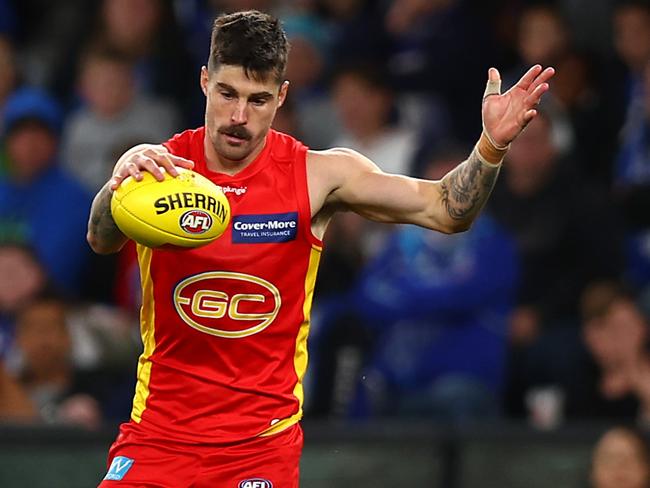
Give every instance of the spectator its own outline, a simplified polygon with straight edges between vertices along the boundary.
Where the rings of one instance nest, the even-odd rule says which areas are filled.
[[[14,56],[14,49],[12,44],[7,38],[0,36],[0,111],[13,90],[15,89],[18,79]],[[0,125],[0,131],[3,129]]]
[[[650,332],[647,319],[637,305],[633,296],[621,287],[611,283],[596,283],[586,289],[581,301],[584,340],[588,354],[585,363],[575,370],[580,374],[567,389],[567,415],[571,418],[599,418],[636,420],[644,424],[650,423]]]
[[[284,18],[284,24],[291,47],[291,55],[288,60],[286,75],[291,84],[291,88],[289,97],[293,99],[299,128],[306,144],[315,149],[330,147],[335,139],[341,135],[340,121],[324,83],[326,70],[329,62],[330,35],[324,22],[314,15],[295,13]]]
[[[17,20],[15,33],[12,37],[16,44],[21,73],[29,86],[49,87],[57,70],[70,61],[71,50],[67,49],[78,40],[78,34],[80,30],[88,26],[88,19],[92,18],[92,12],[96,9],[95,2],[89,2],[82,0],[60,0],[56,2],[47,2],[40,0],[25,0],[18,3],[11,1],[16,8]]]
[[[167,0],[103,0],[101,12],[99,33],[95,40],[99,42],[105,42],[129,56],[135,64],[137,89],[141,92],[181,104],[181,110],[186,117],[190,117],[194,102],[202,99],[198,85],[199,71],[194,78],[186,73],[192,73],[192,64],[173,13],[171,2]]]
[[[66,50],[67,56],[58,67],[54,83],[56,93],[74,105],[76,101],[73,97],[75,78],[79,72],[79,64],[83,59],[83,53],[93,46],[108,45],[130,59],[135,69],[135,88],[137,92],[177,104],[182,116],[197,124],[202,120],[195,118],[194,111],[202,100],[202,94],[198,86],[199,70],[194,70],[173,10],[173,0],[103,0],[99,2],[81,2],[83,8],[89,3],[96,18],[90,21],[86,19],[81,30]],[[186,74],[195,72],[195,78]]]
[[[553,90],[545,100],[545,110],[553,119],[553,136],[560,155],[571,153],[572,158],[571,163],[581,170],[582,176],[605,186],[609,186],[608,173],[611,160],[607,158],[613,136],[603,126],[607,115],[602,113],[600,96],[595,91],[596,80],[594,76],[591,58],[585,54],[576,52],[573,45],[573,32],[560,11],[561,5],[533,4],[523,10],[518,23],[517,50],[521,61],[510,77],[515,80],[523,68],[535,63],[555,66],[558,75],[554,82]]]
[[[0,360],[0,423],[11,422],[33,422],[36,418],[36,412],[28,396],[18,383],[11,376],[6,373],[3,363]]]
[[[561,341],[556,339],[552,341],[544,337],[531,348],[525,362],[517,365],[528,384],[523,388],[527,394],[537,389],[555,388],[562,392],[558,396],[560,416],[569,420],[603,420],[627,422],[637,422],[642,425],[650,424],[650,357],[648,320],[641,311],[633,295],[617,282],[604,281],[590,284],[581,297],[582,331],[574,335],[564,334]]]
[[[570,38],[567,26],[559,11],[554,6],[533,4],[524,9],[519,19],[518,24],[516,46],[520,60],[517,66],[505,77],[506,83],[512,84],[519,78],[526,67],[535,64],[555,66],[570,54]],[[573,128],[565,107],[559,103],[555,95],[555,84],[554,89],[545,100],[545,110],[553,120],[553,135],[558,151],[562,153],[566,152],[573,146],[575,137]]]
[[[629,108],[627,121],[622,134],[622,139],[616,164],[614,182],[614,193],[620,205],[627,224],[626,235],[626,277],[639,288],[650,290],[650,218],[647,211],[650,200],[650,59],[649,57],[644,72],[642,89],[639,97]]]
[[[613,41],[616,56],[601,68],[600,90],[603,95],[601,100],[602,108],[601,124],[602,128],[596,135],[604,137],[608,144],[603,150],[608,162],[607,173],[609,183],[616,180],[615,160],[618,140],[616,136],[623,130],[627,131],[643,110],[644,87],[643,74],[646,63],[650,60],[650,5],[643,0],[623,0],[616,3],[612,18],[613,30]]]
[[[143,142],[156,143],[169,137],[178,125],[177,116],[173,108],[164,102],[137,92],[134,68],[130,58],[110,46],[95,46],[89,50],[82,61],[79,84],[85,105],[69,117],[62,139],[62,149],[63,159],[70,171],[76,175],[91,193],[95,193],[111,175],[114,163],[113,152],[127,143],[134,145]]]
[[[388,243],[366,267],[353,297],[356,308],[367,327],[380,334],[366,374],[368,379],[363,382],[372,413],[434,416],[440,419],[465,419],[497,415],[504,374],[506,337],[506,320],[514,298],[518,263],[513,239],[487,215],[482,215],[468,232],[449,237],[414,227],[399,229],[391,237]],[[457,153],[438,155],[430,164],[425,174],[425,178],[438,179],[452,169],[459,159]]]
[[[4,359],[13,344],[15,315],[19,309],[47,288],[47,278],[46,273],[36,258],[32,250],[24,246],[11,244],[0,245],[0,360]]]
[[[539,64],[553,66],[565,56],[569,50],[570,42],[568,28],[559,11],[548,5],[534,4],[524,10],[519,19],[517,48],[523,65]]]
[[[57,151],[61,117],[57,104],[43,92],[31,89],[22,89],[14,94],[7,102],[4,113],[4,143],[7,157],[5,175],[0,176],[0,234],[4,241],[24,243],[33,249],[55,285],[71,293],[79,292],[80,278],[89,253],[84,237],[90,202],[90,197],[75,180],[58,166]]]
[[[63,301],[53,298],[40,298],[23,307],[18,317],[16,335],[16,345],[21,358],[21,365],[17,375],[19,383],[29,396],[41,419],[47,423],[79,424],[88,428],[96,428],[100,426],[102,415],[99,402],[90,392],[102,387],[91,378],[85,378],[73,368],[71,340],[66,319],[66,307]]]
[[[365,353],[369,348],[372,342],[367,330],[363,325],[356,314],[350,310],[350,292],[353,285],[358,279],[364,262],[364,239],[367,239],[366,227],[361,225],[358,216],[350,212],[339,214],[330,224],[324,238],[324,249],[321,268],[317,278],[310,335],[312,369],[307,373],[307,387],[311,393],[305,397],[309,400],[307,407],[309,415],[339,417],[346,415],[349,410],[357,376],[361,368]]]
[[[630,75],[634,78],[639,78],[650,56],[650,8],[644,0],[624,0],[618,3],[613,17],[614,27],[614,43],[617,53],[628,69]]]
[[[650,448],[644,435],[639,431],[623,427],[617,427],[608,430],[601,437],[593,451],[591,473],[591,488],[650,488]]]
[[[566,149],[571,149],[572,157],[576,157],[576,165],[580,170],[581,175],[591,183],[606,188],[610,186],[611,156],[610,152],[613,135],[605,132],[604,123],[608,117],[602,110],[602,94],[596,90],[595,66],[592,58],[584,53],[569,52],[555,64],[558,76],[554,85],[553,96],[559,120],[563,120],[565,124],[564,134]]]
[[[376,5],[386,4],[382,22],[384,41],[379,34],[369,38],[371,49],[367,55],[386,62],[388,74],[400,91],[420,95],[428,94],[433,95],[433,105],[441,105],[442,100],[446,105],[435,110],[448,114],[450,133],[463,142],[470,142],[478,129],[476,120],[471,114],[472,93],[481,94],[481,86],[473,81],[481,78],[487,70],[486,59],[494,59],[494,52],[486,18],[491,12],[480,11],[480,3],[463,0],[440,0],[432,1],[410,0],[393,0],[389,2],[369,2]],[[382,41],[386,42],[386,48],[382,49]]]
[[[508,154],[503,173],[488,204],[496,219],[515,236],[522,263],[522,273],[518,296],[518,305],[511,318],[510,334],[513,343],[522,346],[532,343],[541,331],[542,324],[553,324],[576,321],[578,313],[577,305],[579,294],[586,284],[598,278],[617,278],[620,272],[620,254],[616,221],[606,199],[576,174],[572,166],[558,157],[558,150],[552,136],[552,122],[544,111],[514,143]]]
[[[334,141],[333,145],[357,150],[369,158],[386,173],[411,174],[411,162],[416,146],[416,135],[409,129],[399,124],[393,93],[377,65],[362,65],[348,66],[340,70],[335,77],[333,84],[333,96],[335,105],[341,119],[344,131],[341,137]],[[372,256],[382,244],[390,228],[385,225],[380,225],[351,214],[347,219],[355,221],[357,226],[364,229],[363,249],[362,253],[365,259]]]
[[[344,136],[335,141],[334,145],[358,150],[376,163],[384,171],[389,173],[410,174],[410,163],[415,141],[415,135],[399,125],[399,121],[395,120],[395,110],[393,94],[378,66],[351,66],[341,70],[336,76],[333,85],[334,100],[346,132]]]

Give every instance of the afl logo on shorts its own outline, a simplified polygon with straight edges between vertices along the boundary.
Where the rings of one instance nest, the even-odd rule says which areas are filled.
[[[248,274],[220,271],[213,271],[190,276],[178,283],[173,292],[173,299],[176,311],[182,320],[191,327],[207,334],[225,338],[243,338],[260,332],[268,327],[278,315],[281,305],[280,291],[271,283],[261,278]]]
[[[255,478],[253,479],[248,479],[244,480],[239,483],[238,488],[274,488],[271,482],[265,479],[259,478]]]
[[[194,209],[186,212],[182,214],[179,220],[180,227],[187,233],[192,234],[201,234],[207,232],[212,226],[213,221],[211,215],[206,211]]]

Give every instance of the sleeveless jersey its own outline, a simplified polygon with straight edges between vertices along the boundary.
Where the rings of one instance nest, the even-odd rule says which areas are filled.
[[[136,390],[131,418],[149,433],[189,442],[231,442],[278,432],[298,422],[302,414],[303,395],[302,380],[307,364],[307,340],[310,308],[322,244],[311,232],[311,216],[306,177],[306,147],[288,135],[271,130],[258,157],[241,172],[233,176],[212,172],[207,167],[204,154],[205,127],[178,134],[163,144],[171,153],[194,161],[196,171],[222,187],[230,202],[232,219],[227,231],[213,243],[197,249],[149,248],[137,245],[143,292],[141,331],[144,347],[138,365]]]

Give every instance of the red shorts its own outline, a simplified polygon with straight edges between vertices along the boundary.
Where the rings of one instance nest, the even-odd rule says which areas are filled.
[[[303,444],[303,435],[300,425],[296,424],[275,435],[255,438],[241,443],[218,445],[194,445],[153,439],[143,433],[137,424],[126,423],[121,426],[119,435],[109,450],[108,463],[108,472],[98,488],[290,488],[299,488],[299,461]]]

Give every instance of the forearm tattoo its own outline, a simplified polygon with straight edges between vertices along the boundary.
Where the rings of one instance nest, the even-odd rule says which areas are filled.
[[[117,226],[112,216],[110,207],[112,195],[107,185],[100,190],[94,200],[91,209],[89,223],[89,232],[100,242],[107,247],[112,247],[121,243],[125,238]]]
[[[484,163],[479,159],[475,149],[466,160],[449,173],[441,180],[442,200],[449,215],[453,220],[471,222],[478,214],[487,200],[493,188],[499,173],[500,165],[489,165]]]

